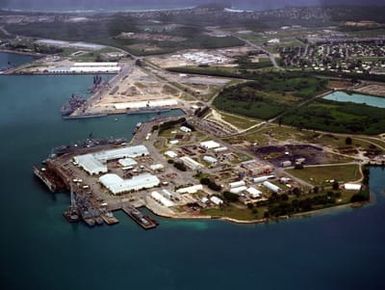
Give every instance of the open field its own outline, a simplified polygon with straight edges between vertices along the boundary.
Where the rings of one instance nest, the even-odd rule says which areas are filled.
[[[248,118],[241,116],[227,113],[221,112],[220,112],[222,119],[227,122],[235,126],[240,129],[247,129],[259,123],[261,121],[260,120]]]
[[[339,166],[333,166],[311,167],[306,167],[303,169],[292,169],[286,170],[291,174],[312,184],[317,186],[321,186],[330,185],[330,180],[336,180],[340,182],[347,182],[356,181],[361,178],[361,174],[358,165],[343,165]]]
[[[246,208],[241,208],[234,206],[226,206],[222,208],[217,208],[205,209],[201,210],[201,214],[212,216],[213,218],[217,218],[226,217],[238,220],[245,221],[255,220],[262,219],[264,214],[264,210],[263,208],[259,208],[255,210],[255,212],[245,207]]]

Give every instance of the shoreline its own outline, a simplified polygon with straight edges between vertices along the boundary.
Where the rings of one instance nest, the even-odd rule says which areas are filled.
[[[37,58],[40,57],[44,57],[45,55],[40,53],[34,52],[27,52],[15,50],[6,49],[0,48],[0,53],[5,53],[21,55],[29,56]]]
[[[67,9],[61,10],[55,9],[51,10],[37,9],[29,9],[7,8],[1,8],[0,11],[15,13],[35,13],[58,14],[85,14],[108,13],[137,13],[156,12],[179,11],[195,9],[198,7],[196,6],[186,6],[188,7],[160,8],[150,8],[146,9],[146,8],[142,9],[126,8],[106,9],[102,8],[96,9],[81,9],[83,8],[75,9]]]
[[[251,220],[240,220],[233,218],[229,217],[211,216],[205,215],[187,216],[183,214],[167,215],[158,212],[153,208],[145,206],[150,212],[156,216],[172,220],[182,220],[189,221],[200,220],[205,221],[216,220],[220,221],[227,222],[239,225],[249,225],[283,221],[283,220],[287,220],[303,218],[309,218],[314,216],[318,216],[323,214],[327,214],[333,211],[346,209],[348,208],[355,209],[360,208],[372,203],[371,200],[367,202],[357,203],[351,203],[343,204],[321,209],[314,210],[306,212],[298,213],[288,216],[282,216],[274,218],[266,218]]]

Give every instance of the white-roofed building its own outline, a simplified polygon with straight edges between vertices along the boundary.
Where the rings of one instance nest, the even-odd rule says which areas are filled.
[[[344,184],[344,189],[346,190],[353,191],[357,191],[361,190],[362,186],[361,184],[347,183]]]
[[[174,196],[174,194],[168,190],[167,189],[163,189],[161,192],[162,195],[169,199],[172,199]]]
[[[133,166],[137,165],[137,163],[134,159],[130,158],[125,158],[123,159],[119,159],[119,163],[122,167],[124,169],[132,168]]]
[[[203,190],[203,185],[199,184],[200,185],[196,185],[184,188],[181,188],[176,191],[177,193],[184,194],[186,193],[193,194]]]
[[[256,199],[261,197],[262,196],[262,192],[253,187],[248,187],[250,188],[246,188],[248,189],[246,190],[252,198]]]
[[[89,174],[92,175],[96,175],[109,172],[106,164],[97,159],[91,154],[85,154],[87,155],[82,155],[74,157],[74,161],[84,170]]]
[[[174,202],[173,202],[159,193],[160,192],[155,191],[151,193],[151,197],[162,205],[166,207],[171,207],[175,205]]]
[[[253,181],[255,183],[261,183],[275,177],[274,175],[269,175],[265,176],[262,176],[254,178]]]
[[[139,146],[134,146],[126,147],[115,149],[98,152],[93,154],[98,160],[104,160],[104,161],[120,159],[127,158],[136,158],[136,157],[149,155],[149,152],[147,148],[143,145],[137,145]]]
[[[181,131],[185,133],[189,133],[193,131],[189,128],[185,126],[181,126],[180,129]]]
[[[123,167],[130,167],[135,160],[131,159],[136,157],[148,155],[149,153],[146,147],[142,145],[126,147],[98,152],[90,154],[81,155],[74,157],[74,161],[79,164],[79,166],[91,175],[96,175],[108,172],[107,161],[112,160],[120,159],[119,162]]]
[[[204,161],[210,164],[214,165],[218,163],[218,160],[215,158],[211,156],[204,156],[203,159]]]
[[[272,183],[268,181],[264,181],[266,182],[263,182],[263,185],[270,190],[275,193],[277,193],[281,191],[280,187],[279,187]]]
[[[151,170],[156,171],[160,171],[164,170],[164,166],[161,164],[154,164],[150,166]]]
[[[178,154],[173,151],[167,151],[163,154],[170,158],[174,158],[178,157]]]
[[[229,149],[226,147],[221,147],[214,149],[215,154],[216,153],[219,153],[227,151]]]
[[[147,173],[136,176],[135,176],[130,179],[123,179],[119,176],[115,174],[105,174],[99,178],[99,182],[111,192],[115,195],[128,192],[137,191],[152,188],[160,185],[160,180],[155,176]]]
[[[222,199],[221,199],[216,196],[211,196],[210,199],[211,202],[218,206],[223,204],[224,203]]]
[[[242,186],[245,186],[246,182],[245,184],[245,181],[237,181],[235,182],[229,183],[230,188],[234,188]]]
[[[238,187],[232,188],[231,187],[230,192],[234,194],[238,194],[242,193],[242,192],[247,190],[247,187],[245,186],[240,186]]]
[[[204,167],[202,164],[187,156],[183,156],[185,157],[181,157],[180,159],[186,166],[192,170],[197,170]]]
[[[211,150],[214,149],[222,147],[220,146],[222,145],[212,140],[209,141],[202,142],[200,143],[200,147],[201,147],[207,150]]]

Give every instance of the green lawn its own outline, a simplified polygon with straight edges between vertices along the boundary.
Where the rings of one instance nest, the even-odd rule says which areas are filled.
[[[223,113],[225,112],[220,112],[221,116],[222,116],[223,120],[235,126],[240,129],[247,129],[256,124],[260,122],[259,120],[247,118],[244,117],[231,114]]]
[[[339,166],[317,167],[309,167],[301,170],[291,169],[287,170],[287,172],[298,178],[317,186],[321,186],[330,185],[326,180],[336,180],[340,182],[349,182],[358,180],[361,176],[358,165],[343,165]]]
[[[258,208],[258,212],[257,213],[253,213],[251,209],[245,208],[240,208],[233,206],[226,206],[222,208],[218,208],[204,209],[200,212],[205,215],[209,215],[213,217],[227,217],[239,220],[245,220],[243,221],[261,219],[263,218],[264,210],[263,208]]]

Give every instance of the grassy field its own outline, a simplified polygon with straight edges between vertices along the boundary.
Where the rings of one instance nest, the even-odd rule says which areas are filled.
[[[257,213],[253,213],[251,209],[245,208],[240,208],[233,206],[226,206],[222,208],[218,208],[204,209],[200,212],[205,215],[209,215],[213,217],[227,217],[239,220],[245,220],[243,221],[261,219],[263,218],[264,210],[263,208],[258,208]]]
[[[325,186],[331,184],[326,180],[336,180],[340,182],[346,182],[355,181],[361,178],[360,170],[358,165],[342,165],[340,166],[316,167],[309,167],[301,170],[291,169],[287,170],[287,172],[305,181],[317,186]]]
[[[248,118],[241,116],[220,112],[221,115],[223,120],[229,123],[230,123],[240,129],[247,129],[259,123],[261,121],[260,120]]]

